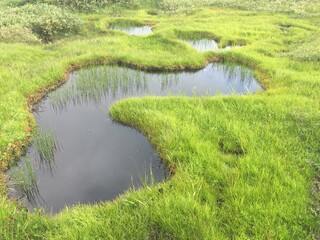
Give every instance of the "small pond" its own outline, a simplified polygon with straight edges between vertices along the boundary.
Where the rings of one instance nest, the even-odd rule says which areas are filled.
[[[10,169],[11,196],[16,197],[23,195],[22,187],[18,184],[20,179],[25,179],[25,175],[21,176],[22,172],[29,174],[36,188],[31,194],[26,194],[22,201],[31,212],[36,208],[42,208],[48,213],[56,213],[66,207],[76,204],[90,204],[113,199],[128,190],[131,186],[137,187],[150,183],[152,178],[155,183],[163,181],[168,177],[167,171],[161,160],[145,137],[135,130],[112,121],[108,114],[108,109],[114,101],[133,96],[146,96],[151,95],[160,96],[173,95],[196,96],[206,96],[218,94],[239,94],[250,93],[262,90],[251,72],[237,66],[227,66],[219,64],[210,64],[203,69],[193,72],[167,73],[152,73],[115,66],[101,66],[87,68],[71,73],[67,83],[49,94],[37,105],[34,115],[38,124],[38,136],[18,165]]]
[[[111,26],[110,29],[112,30],[116,30],[123,31],[129,34],[129,35],[133,35],[137,36],[142,35],[147,35],[152,33],[152,26],[146,25],[147,26],[135,27],[129,27],[115,26]]]
[[[196,50],[200,52],[211,51],[217,51],[230,50],[231,48],[232,47],[228,46],[224,48],[220,48],[218,47],[218,43],[215,41],[213,40],[203,39],[201,40],[192,40],[186,41],[190,46],[196,49]]]

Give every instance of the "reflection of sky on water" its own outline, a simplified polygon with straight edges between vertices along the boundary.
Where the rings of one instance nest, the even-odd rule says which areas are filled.
[[[140,35],[144,35],[151,34],[152,32],[152,26],[133,27],[127,27],[113,26],[109,29],[113,30],[117,30],[126,32],[130,35],[136,35],[136,36]]]
[[[224,51],[229,50],[233,48],[237,48],[240,46],[233,46],[235,47],[227,46],[223,48],[219,48],[218,45],[218,43],[213,40],[203,39],[201,40],[192,40],[186,41],[190,46],[194,48],[198,51],[200,52],[213,51]]]
[[[70,100],[74,105],[92,102],[99,104],[102,102],[110,103],[123,98],[135,96],[160,96],[173,95],[196,96],[205,96],[218,94],[227,94],[236,93],[240,94],[253,92],[261,90],[261,86],[256,81],[251,71],[242,68],[238,66],[227,66],[219,64],[210,64],[203,69],[193,72],[161,73],[149,73],[123,67],[111,66],[103,66],[86,69],[73,73],[65,86],[54,92],[49,95],[51,106],[56,109],[63,109]]]
[[[214,51],[219,50],[218,44],[213,40],[209,40],[203,39],[205,40],[196,40],[192,41],[192,40],[186,42],[190,45],[190,46],[194,48],[198,51],[202,52],[209,51]]]

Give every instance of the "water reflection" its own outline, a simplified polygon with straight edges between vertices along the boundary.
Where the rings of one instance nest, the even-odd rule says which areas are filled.
[[[10,172],[9,185],[9,196],[11,195],[21,200],[34,206],[38,204],[45,204],[44,200],[41,196],[39,191],[37,182],[36,171],[28,158],[24,157],[19,163],[18,166],[13,167]]]
[[[194,48],[198,51],[200,52],[213,51],[223,51],[230,50],[233,48],[237,48],[240,46],[233,46],[235,47],[227,46],[223,48],[219,48],[218,43],[215,41],[213,40],[203,39],[201,40],[194,40],[186,41],[190,46]]]
[[[133,35],[138,36],[151,34],[152,32],[152,26],[148,26],[134,27],[127,27],[115,26],[111,26],[110,29],[112,30],[116,30],[123,31],[129,34],[129,35]]]
[[[201,40],[187,41],[188,44],[192,47],[201,52],[210,51],[215,51],[219,49],[217,42],[213,41],[215,40],[210,40],[205,39]]]
[[[251,72],[238,66],[227,66],[219,64],[210,64],[203,69],[193,72],[165,73],[153,73],[115,66],[103,66],[86,68],[70,74],[69,80],[66,84],[50,94],[41,102],[37,106],[36,118],[41,138],[33,143],[29,149],[26,157],[21,160],[20,164],[25,164],[26,159],[29,159],[36,177],[36,192],[26,199],[28,209],[41,208],[53,213],[58,212],[66,206],[70,206],[78,203],[94,203],[113,199],[130,188],[163,181],[168,177],[168,172],[146,138],[135,130],[113,122],[108,115],[108,108],[114,101],[133,96],[160,96],[173,95],[196,96],[209,96],[217,94],[241,94],[255,92],[261,90],[261,86],[257,83]]]
[[[69,102],[75,105],[88,104],[93,103],[96,105],[106,102],[112,103],[113,101],[132,96],[137,96],[158,95],[162,96],[167,95],[184,95],[191,96],[195,95],[194,88],[201,92],[196,92],[196,95],[213,95],[219,92],[225,94],[236,93],[241,94],[255,91],[261,89],[250,71],[239,66],[214,64],[210,64],[204,69],[194,72],[160,73],[150,73],[118,66],[104,66],[82,69],[70,75],[72,80],[67,83],[67,87],[62,88],[49,94],[50,103],[52,108],[56,110],[66,109]]]

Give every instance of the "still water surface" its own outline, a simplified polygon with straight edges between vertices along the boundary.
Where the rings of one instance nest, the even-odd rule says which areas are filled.
[[[163,181],[169,176],[160,159],[146,138],[135,130],[112,121],[108,114],[108,109],[114,101],[134,96],[164,96],[168,95],[205,96],[236,93],[238,94],[251,93],[262,90],[251,72],[237,66],[229,67],[219,64],[210,64],[203,69],[195,72],[165,73],[150,73],[117,66],[102,66],[83,69],[70,74],[68,82],[58,89],[50,93],[37,105],[34,115],[38,123],[38,127],[47,131],[53,130],[59,146],[54,155],[54,161],[49,165],[40,160],[39,154],[34,144],[29,148],[26,157],[22,158],[19,164],[23,165],[26,158],[30,159],[32,165],[35,170],[37,182],[37,193],[34,198],[24,198],[24,202],[28,209],[32,211],[36,208],[43,208],[49,213],[57,213],[65,207],[80,203],[89,204],[113,199],[133,186],[138,187],[144,182],[150,183],[151,173],[155,182]]]
[[[192,40],[186,41],[188,44],[199,52],[214,51],[223,51],[230,50],[233,48],[237,48],[240,46],[233,46],[235,47],[227,46],[223,48],[219,48],[218,43],[215,41],[213,40],[203,39],[201,40]]]
[[[125,27],[117,26],[113,26],[109,29],[114,30],[124,31],[130,35],[137,35],[135,36],[143,35],[147,35],[152,33],[152,26],[133,27]]]

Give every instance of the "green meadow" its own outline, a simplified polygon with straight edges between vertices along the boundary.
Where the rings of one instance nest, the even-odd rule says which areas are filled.
[[[94,1],[26,0],[1,0],[0,5],[0,239],[249,239],[320,239],[320,22],[320,1],[212,0],[200,1],[178,0],[173,1],[135,0],[126,1],[98,0]],[[113,120],[134,127],[146,135],[173,175],[167,182],[130,190],[113,201],[92,205],[71,206],[54,216],[48,216],[39,211],[28,213],[19,202],[8,198],[8,179],[5,171],[19,159],[33,139],[39,142],[45,161],[51,161],[53,151],[49,146],[54,136],[46,136],[47,141],[41,143],[35,133],[36,122],[32,114],[33,105],[47,93],[65,82],[69,72],[89,65],[118,64],[140,69],[170,71],[202,68],[211,62],[232,63],[249,67],[265,90],[255,94],[206,97],[155,97],[131,98],[117,102],[111,107],[110,114]],[[239,46],[228,51],[208,52],[201,53],[186,44],[184,40],[211,39],[217,41],[220,47]],[[132,36],[118,30],[108,30],[109,25],[140,26],[154,24],[153,34],[142,36]],[[31,170],[32,178],[21,187],[26,188],[35,181]],[[18,179],[29,177],[21,174]]]

